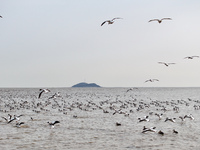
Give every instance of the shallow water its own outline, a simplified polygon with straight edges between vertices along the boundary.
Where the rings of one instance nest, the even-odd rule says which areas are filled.
[[[0,141],[0,149],[42,149],[78,149],[106,149],[104,150],[113,149],[117,150],[128,149],[140,149],[144,150],[155,149],[194,149],[200,149],[200,126],[199,128],[200,121],[199,117],[200,109],[195,110],[193,105],[200,106],[200,88],[140,88],[125,92],[130,88],[50,88],[51,92],[46,94],[42,94],[42,98],[38,99],[39,89],[34,88],[22,89],[0,89],[0,117],[8,117],[8,114],[15,115],[24,114],[20,117],[20,121],[25,122],[20,128],[16,127],[16,120],[8,124],[3,118],[0,118],[0,128],[1,132]],[[150,127],[156,127],[157,132],[142,133],[143,126]],[[150,122],[139,122],[137,118],[149,115]],[[47,122],[57,120],[61,122],[55,125],[55,128],[51,129]],[[187,117],[184,122],[178,117],[190,114],[196,119],[192,120]],[[47,99],[57,92],[60,92],[61,96],[55,99]],[[165,122],[165,117],[176,118],[175,123],[169,121]],[[163,118],[159,120],[155,113],[163,114]],[[164,132],[164,136],[158,134],[159,129]],[[173,134],[173,129],[178,130],[178,134]],[[175,111],[173,107],[178,107],[180,111]],[[121,123],[121,126],[116,126],[116,122]],[[120,113],[113,114],[117,109]],[[164,112],[163,108],[167,109]]]

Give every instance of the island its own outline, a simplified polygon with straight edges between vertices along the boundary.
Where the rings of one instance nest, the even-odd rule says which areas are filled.
[[[83,82],[76,84],[71,87],[102,87],[94,83],[88,83]]]

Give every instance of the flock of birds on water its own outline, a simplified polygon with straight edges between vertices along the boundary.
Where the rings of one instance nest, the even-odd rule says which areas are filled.
[[[14,123],[16,127],[20,128],[22,126],[27,122],[20,122],[20,118],[23,118],[24,114],[18,115],[11,115],[10,112],[15,110],[26,109],[32,109],[32,111],[36,113],[40,113],[43,111],[50,111],[50,109],[46,109],[47,106],[51,106],[53,109],[57,108],[59,112],[60,112],[67,116],[67,111],[73,111],[74,109],[78,109],[84,111],[89,111],[102,110],[103,113],[108,113],[114,115],[119,114],[128,117],[136,112],[139,112],[150,108],[155,107],[157,112],[153,112],[149,110],[149,114],[143,117],[136,118],[135,121],[138,121],[138,123],[145,122],[149,122],[151,118],[155,118],[151,116],[157,117],[157,120],[167,122],[176,123],[179,118],[179,122],[184,123],[187,119],[193,122],[194,118],[192,114],[185,114],[184,116],[172,117],[165,117],[164,121],[162,116],[166,115],[165,113],[169,111],[173,111],[175,113],[179,113],[180,109],[179,110],[179,105],[190,106],[190,102],[196,103],[192,106],[196,110],[200,110],[200,101],[191,99],[185,100],[178,100],[164,101],[152,100],[149,104],[141,100],[137,100],[136,98],[132,96],[128,100],[122,101],[117,96],[115,101],[110,99],[109,95],[107,100],[96,103],[92,101],[86,101],[86,103],[76,101],[71,103],[66,100],[70,98],[70,94],[65,101],[63,98],[60,94],[60,92],[58,92],[43,101],[36,103],[34,100],[30,102],[23,100],[17,102],[13,99],[8,103],[1,101],[5,105],[1,105],[0,111],[6,113],[10,113],[6,116],[2,116],[2,119],[6,122],[4,123],[10,124]],[[156,132],[161,135],[165,135],[165,132],[161,130],[157,131],[155,126],[149,127],[143,126],[143,129],[141,129],[141,133]],[[51,92],[49,89],[40,89],[37,99],[41,99],[44,94]],[[102,22],[101,26],[108,24],[113,24],[116,20],[124,18],[115,17],[115,18]],[[46,123],[51,127],[49,128],[54,128],[56,124],[62,123],[57,120],[55,121],[50,121]],[[148,21],[151,22],[155,21],[160,24],[165,20],[173,20],[170,18],[163,18],[161,19],[153,19]],[[162,64],[168,67],[177,63],[157,62],[160,64]],[[190,59],[199,58],[199,56],[188,56],[183,59]],[[137,88],[130,88],[124,93],[126,94],[132,91],[137,90]],[[149,79],[144,82],[152,82],[159,81],[158,79]],[[120,122],[115,122],[115,126],[121,126],[124,124]],[[179,133],[175,128],[171,131],[175,134]],[[30,117],[30,121],[34,121],[34,118]],[[77,118],[77,115],[73,115],[73,118]],[[0,18],[4,18],[1,15]]]
[[[0,122],[3,122],[7,124],[14,124],[15,127],[20,128],[27,123],[23,121],[19,121],[25,116],[23,114],[17,115],[11,115],[11,112],[26,109],[31,110],[35,113],[49,112],[53,109],[57,109],[58,112],[64,115],[68,115],[68,111],[72,112],[77,109],[83,111],[90,112],[98,110],[105,114],[116,115],[124,115],[124,117],[129,117],[133,115],[135,119],[138,123],[144,122],[148,122],[153,119],[159,121],[175,123],[178,122],[182,124],[195,119],[192,114],[186,114],[182,116],[174,117],[167,116],[167,112],[173,112],[177,115],[180,111],[179,105],[182,105],[187,107],[192,105],[194,110],[200,110],[200,100],[193,100],[189,98],[186,100],[174,100],[168,101],[156,100],[152,100],[150,97],[148,102],[142,99],[140,100],[136,98],[137,95],[132,94],[140,88],[130,88],[124,91],[124,95],[118,95],[114,98],[110,95],[105,95],[104,98],[97,95],[94,93],[86,93],[86,96],[79,94],[79,92],[73,94],[67,95],[64,99],[60,92],[56,92],[56,93],[50,96],[51,90],[47,89],[39,89],[38,96],[32,95],[32,100],[30,101],[23,100],[19,101],[14,101],[15,97],[8,97],[7,102],[1,98],[0,112],[7,113],[7,116],[2,116],[2,120]],[[143,126],[143,129],[141,129],[141,133],[155,132],[163,136],[165,132],[161,130],[157,131],[155,126],[149,127]],[[46,123],[50,128],[54,128],[56,124],[63,123],[56,119],[55,121],[49,121]],[[147,110],[148,114],[143,117],[136,118],[135,113],[138,112],[146,112]],[[84,102],[80,102],[78,98],[79,96],[89,98]],[[115,126],[123,126],[123,122],[115,122]],[[178,130],[173,129],[171,133],[178,134]],[[73,116],[74,120],[80,116],[75,113]],[[94,102],[93,99],[98,99],[103,98],[104,100]],[[29,121],[36,121],[33,117],[29,116],[30,117]],[[128,99],[121,100],[122,96],[126,97]],[[70,102],[75,96],[76,98]]]

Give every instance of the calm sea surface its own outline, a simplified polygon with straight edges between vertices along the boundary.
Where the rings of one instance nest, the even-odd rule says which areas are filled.
[[[104,150],[152,150],[166,150],[170,149],[177,150],[200,150],[200,144],[200,88],[133,88],[127,92],[128,88],[50,88],[51,92],[47,93],[43,93],[40,99],[38,99],[39,89],[35,88],[19,89],[21,88],[0,88],[0,95],[0,149],[3,150],[14,150],[18,149],[45,150],[45,149],[52,150],[72,149],[79,150],[95,150],[99,149]],[[18,122],[25,122],[21,127],[16,127],[16,119],[9,124],[3,117],[8,118],[8,114],[15,115],[23,115]],[[150,132],[142,133],[144,125],[146,128],[156,127],[156,132]],[[195,119],[186,118],[184,122],[178,117],[191,114]],[[57,121],[61,121],[52,129],[47,122]],[[143,118],[147,115],[150,121],[139,122],[138,118]],[[57,92],[60,92],[61,97],[48,99]],[[167,118],[176,118],[174,122],[164,120]],[[160,119],[154,114],[163,114],[162,119]],[[165,135],[158,134],[160,129]],[[173,130],[179,131],[177,135]],[[122,124],[118,127],[116,123]]]

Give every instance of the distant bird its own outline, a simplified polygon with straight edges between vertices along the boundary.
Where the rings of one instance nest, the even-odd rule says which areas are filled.
[[[146,80],[145,83],[148,82],[160,81],[157,79],[148,79],[150,80]]]
[[[159,64],[163,64],[168,67],[168,66],[172,64],[177,64],[175,63],[168,63],[162,62],[158,62]]]
[[[1,15],[0,18],[3,18]]]
[[[19,116],[14,115],[15,120],[18,121],[19,121],[21,116],[24,116],[22,115],[17,115]]]
[[[111,19],[113,20],[108,20],[104,21],[101,25],[102,26],[107,22],[109,24],[113,24],[115,19],[123,19],[118,17],[116,18]]]
[[[16,120],[15,116],[13,119],[11,119],[7,122],[8,124],[15,120]]]
[[[17,128],[21,127],[22,124],[26,124],[23,122],[19,122],[21,123],[16,123],[16,127],[19,127]]]
[[[178,134],[178,131],[177,131],[173,129],[173,133]]]
[[[4,117],[1,117],[6,120],[7,124],[12,118],[12,115],[8,114],[9,117],[8,118]]]
[[[175,119],[177,118],[169,118],[167,117],[165,121],[165,122],[170,121],[174,123],[175,121],[176,123]]]
[[[121,126],[121,123],[117,122],[116,121],[116,126]]]
[[[57,121],[53,121],[55,122],[46,122],[51,126],[49,127],[54,128],[54,125],[61,122]]]
[[[178,117],[182,120],[180,121],[185,121],[185,118],[181,116]]]
[[[164,135],[164,132],[160,130],[158,133],[158,134],[163,135]]]
[[[47,99],[54,99],[58,97],[62,97],[60,96],[60,92],[58,92],[56,93]]]
[[[47,93],[51,91],[48,89],[41,89],[39,90],[40,92],[38,98],[39,99],[41,97],[42,93]]]
[[[156,127],[146,128],[144,125],[142,133],[151,132],[156,132],[156,129],[155,131]]]
[[[139,122],[141,122],[145,121],[149,122],[149,118],[148,117],[150,116],[144,116],[144,118],[138,118]]]
[[[192,59],[196,57],[199,58],[199,56],[189,56],[184,58],[185,59]]]
[[[173,20],[170,18],[163,18],[161,19],[154,19],[148,21],[150,22],[155,21],[159,21],[157,22],[160,23],[164,20]]]
[[[162,113],[160,114],[155,113],[156,117],[157,115],[160,121],[161,120],[163,115]]]
[[[193,118],[192,114],[188,114],[190,115],[186,115],[185,114],[184,119],[186,118],[190,118],[188,119],[194,120],[194,116]]]
[[[133,91],[131,90],[137,89],[139,88],[129,88],[126,92]]]

